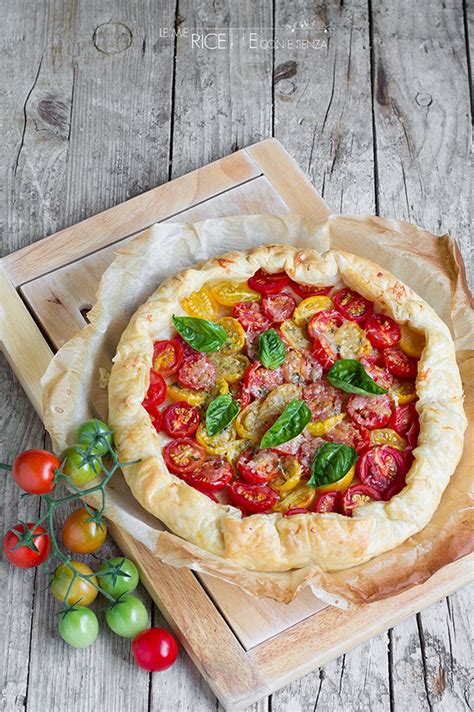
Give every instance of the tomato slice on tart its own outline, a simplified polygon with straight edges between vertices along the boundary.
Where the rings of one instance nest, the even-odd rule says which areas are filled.
[[[321,286],[305,284],[301,284],[290,279],[290,285],[293,290],[297,295],[302,297],[303,299],[308,297],[315,296],[323,296],[327,295],[331,291],[332,287]]]
[[[289,278],[285,272],[275,273],[273,274],[265,272],[263,269],[259,269],[247,282],[249,288],[264,295],[275,294],[282,291],[289,283]]]
[[[321,365],[317,359],[308,351],[302,351],[291,349],[287,351],[285,360],[281,367],[284,382],[288,383],[292,383],[296,385],[303,385],[314,382],[320,379],[323,370]]]
[[[166,390],[167,388],[166,383],[162,375],[152,369],[150,372],[150,381],[147,393],[142,403],[143,406],[152,418],[157,417],[159,412],[158,407],[163,403],[166,398]]]
[[[195,353],[195,355],[186,358],[178,372],[177,378],[180,385],[193,390],[211,390],[216,384],[218,374],[215,366],[207,355]]]
[[[236,383],[230,384],[230,391],[232,396],[234,400],[238,401],[240,405],[242,411],[251,401],[251,395],[244,381],[240,381]]]
[[[296,301],[292,295],[286,292],[282,292],[275,294],[266,294],[262,300],[262,311],[269,321],[279,324],[286,320],[291,318],[296,307]]]
[[[373,303],[362,296],[350,288],[343,288],[337,292],[333,298],[334,305],[338,312],[346,319],[360,323],[365,322],[371,315],[373,311]]]
[[[166,445],[163,450],[163,455],[166,466],[170,472],[179,475],[187,475],[197,468],[204,462],[206,455],[204,448],[193,438],[180,438],[173,440]]]
[[[311,465],[315,454],[320,446],[324,444],[325,440],[320,437],[314,437],[312,438],[306,438],[300,446],[297,453],[297,458],[303,468],[305,475],[309,477],[311,469]]]
[[[369,429],[376,428],[382,428],[388,423],[392,414],[392,402],[389,396],[385,394],[381,395],[367,396],[352,394],[347,403],[347,411],[352,419],[358,426]]]
[[[402,350],[395,348],[388,348],[383,351],[383,357],[385,365],[391,374],[401,379],[415,379],[417,375],[417,361],[414,359],[406,355]]]
[[[162,430],[163,418],[162,412],[157,410],[155,414],[156,415],[151,416],[152,423],[156,431],[159,432]]]
[[[381,494],[375,489],[365,484],[356,484],[350,486],[344,493],[342,499],[342,511],[347,516],[352,516],[353,510],[358,507],[381,499]]]
[[[419,421],[419,417],[414,403],[412,402],[396,407],[389,421],[389,427],[395,431],[403,438],[407,441],[410,447],[415,447],[417,443],[420,428]]]
[[[308,335],[313,339],[315,339],[321,335],[334,334],[343,323],[343,319],[340,313],[334,309],[323,309],[315,313],[310,319],[307,326]]]
[[[250,365],[245,374],[244,379],[245,384],[251,396],[258,399],[263,398],[274,388],[283,383],[283,377],[281,367],[274,369],[268,369],[264,367],[258,362],[255,362]]]
[[[169,436],[174,438],[181,437],[189,437],[197,430],[200,420],[200,413],[198,408],[189,404],[185,401],[179,401],[168,406],[163,412],[163,429]]]
[[[382,349],[394,347],[400,342],[401,334],[400,326],[390,317],[380,313],[374,313],[367,321],[365,325],[365,330],[368,338],[372,345],[376,348]]]
[[[232,316],[234,318],[238,321],[246,332],[259,332],[267,330],[271,327],[271,322],[265,315],[262,310],[261,304],[257,302],[240,302],[233,307]]]
[[[236,463],[237,471],[244,480],[252,484],[263,484],[269,482],[277,476],[279,469],[280,459],[277,453],[269,449],[255,451],[250,447],[240,455]]]
[[[302,483],[287,494],[274,505],[274,510],[284,514],[295,508],[302,508],[309,509],[315,499],[316,493],[314,489],[310,487],[308,487],[306,483]]]
[[[300,514],[306,514],[310,512],[310,510],[304,507],[292,507],[282,515],[286,517],[287,517]]]
[[[277,493],[268,486],[252,484],[236,480],[229,485],[229,495],[231,503],[246,514],[258,513],[266,511],[272,508],[277,501],[278,497]]]
[[[229,484],[232,480],[234,475],[234,471],[231,464],[224,458],[218,458],[216,457],[207,459],[193,471],[187,475],[186,480],[187,483],[206,493],[209,491],[219,491]]]
[[[318,336],[313,343],[313,354],[316,359],[321,365],[324,371],[328,371],[335,363],[338,357],[337,353],[328,340],[328,339],[323,336]]]
[[[312,412],[312,421],[318,422],[323,421],[330,417],[341,413],[342,405],[342,398],[340,392],[333,386],[323,379],[307,386],[303,390],[303,399]]]
[[[366,451],[357,462],[357,473],[362,483],[369,486],[378,491],[382,495],[397,482],[400,478],[404,478],[407,471],[407,460],[400,451],[388,445],[382,445],[373,447]]]
[[[318,496],[315,503],[314,510],[319,513],[342,513],[342,496],[340,491],[329,491],[323,493]]]
[[[378,365],[368,356],[361,359],[360,360],[364,367],[367,374],[374,380],[376,384],[389,391],[394,382],[394,376],[386,369]]]
[[[329,441],[344,444],[355,449],[358,455],[370,446],[370,438],[368,429],[358,427],[353,423],[346,420],[342,420],[336,424],[325,434],[325,439]]]
[[[161,340],[154,343],[153,365],[153,369],[165,377],[170,376],[177,372],[181,365],[183,360],[183,349],[180,342],[175,338],[170,340]]]

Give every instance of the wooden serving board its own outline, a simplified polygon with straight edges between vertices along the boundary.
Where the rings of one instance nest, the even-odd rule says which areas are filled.
[[[36,410],[41,414],[40,379],[55,351],[86,323],[84,315],[93,303],[99,279],[113,259],[116,248],[153,223],[161,221],[190,221],[236,214],[296,212],[324,220],[331,212],[280,144],[272,138],[242,150],[4,257],[0,264],[0,291],[2,304],[1,347]],[[137,562],[142,581],[200,671],[227,710],[243,708],[394,625],[473,580],[473,557],[466,557],[446,567],[423,584],[391,598],[345,612],[325,604],[306,589],[289,605],[253,598],[223,581],[164,565],[123,530],[111,525],[112,535],[125,554]]]

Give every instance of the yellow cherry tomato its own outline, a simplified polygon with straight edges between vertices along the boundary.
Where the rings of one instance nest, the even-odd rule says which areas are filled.
[[[281,494],[284,494],[291,491],[300,483],[303,472],[303,468],[297,459],[292,456],[287,456],[282,461],[281,474],[270,482],[270,487]]]
[[[209,320],[213,320],[217,317],[218,306],[211,293],[207,288],[203,288],[200,290],[192,293],[180,301],[182,309],[190,316]]]
[[[355,465],[353,465],[343,477],[337,481],[331,484],[325,485],[319,487],[315,490],[318,494],[330,491],[337,491],[344,492],[350,485],[355,475]]]
[[[307,338],[303,329],[290,319],[283,322],[280,327],[281,332],[291,348],[298,349],[308,349],[311,347],[311,343]]]
[[[254,445],[253,441],[246,439],[238,439],[231,442],[225,451],[225,458],[229,461],[231,465],[235,466],[237,460],[241,453],[245,450]]]
[[[246,340],[245,333],[240,323],[232,317],[226,316],[218,320],[217,323],[224,328],[227,336],[227,340],[218,353],[227,355],[237,353],[244,347]]]
[[[216,389],[217,395],[227,395],[229,392],[229,385],[225,378],[218,378],[216,384]]]
[[[316,496],[316,491],[305,484],[301,484],[288,493],[285,497],[274,505],[274,510],[281,513],[285,513],[294,508],[304,508],[309,509]]]
[[[82,606],[88,606],[95,600],[98,594],[98,581],[91,568],[82,562],[72,561],[70,562],[79,573],[89,577],[87,578],[77,577],[71,585],[74,575],[73,571],[64,563],[59,565],[54,572],[50,588],[51,592],[55,598],[69,606],[78,603]]]
[[[283,384],[274,388],[260,404],[259,413],[260,418],[266,423],[270,420],[276,419],[290,402],[295,399],[301,399],[302,388],[294,384]]]
[[[372,446],[381,445],[388,445],[400,451],[404,450],[408,446],[407,441],[391,428],[384,428],[380,429],[376,429],[370,430],[370,443]]]
[[[209,356],[217,368],[218,378],[223,378],[230,383],[234,382],[243,378],[245,372],[250,364],[250,360],[243,354],[227,354],[216,353]]]
[[[425,339],[423,335],[412,330],[406,325],[401,325],[401,337],[399,345],[402,351],[412,358],[419,358],[425,345]]]
[[[261,295],[249,288],[246,282],[224,281],[213,285],[210,288],[214,299],[220,304],[226,306],[233,306],[240,302],[245,302],[260,301]]]
[[[346,413],[343,413],[330,417],[323,421],[313,422],[308,423],[306,427],[309,433],[313,436],[321,436],[325,434],[331,430],[334,426],[345,418]]]
[[[184,401],[194,406],[200,406],[205,402],[208,396],[207,392],[203,390],[196,390],[184,388],[177,383],[167,385],[167,395],[174,401]]]
[[[301,301],[295,310],[293,315],[293,319],[297,326],[305,326],[311,317],[316,313],[322,310],[333,308],[333,302],[328,296],[312,296]]]
[[[228,426],[222,431],[213,436],[208,435],[205,422],[201,422],[196,432],[196,439],[204,448],[208,454],[217,455],[224,455],[228,446],[236,439],[236,433],[233,425]]]
[[[241,411],[234,422],[235,429],[240,437],[251,441],[255,443],[259,441],[263,435],[265,428],[265,424],[259,414],[259,409],[260,405],[258,401],[254,401]]]
[[[336,331],[334,335],[334,340],[337,346],[338,352],[342,359],[359,359],[368,354],[373,350],[370,342],[366,336],[364,331],[359,327],[357,323],[350,321],[345,321]]]
[[[398,405],[403,405],[414,401],[417,397],[415,381],[403,381],[396,379],[393,385],[390,389],[390,393]]]

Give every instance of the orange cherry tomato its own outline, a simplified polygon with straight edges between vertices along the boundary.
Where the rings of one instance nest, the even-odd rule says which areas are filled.
[[[107,533],[107,529],[105,521],[98,521],[84,508],[79,508],[67,517],[64,523],[62,533],[64,545],[74,553],[83,554],[92,553],[98,549],[104,544]]]

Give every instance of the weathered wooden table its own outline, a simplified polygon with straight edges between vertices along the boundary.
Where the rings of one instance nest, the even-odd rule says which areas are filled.
[[[394,216],[416,222],[437,233],[449,232],[459,239],[469,269],[469,141],[470,135],[468,11],[461,1],[397,0],[289,3],[279,0],[261,2],[178,0],[35,0],[1,0],[0,55],[0,113],[3,136],[0,144],[2,255],[241,147],[272,135],[281,140],[335,211]],[[129,642],[103,631],[94,647],[82,652],[66,648],[55,634],[57,608],[42,573],[18,571],[0,564],[0,709],[36,712],[116,712],[211,710],[219,705],[183,652],[175,666],[165,674],[149,676],[131,663]],[[443,710],[455,712],[469,709],[471,651],[469,617],[473,607],[472,590],[463,590],[276,694],[257,709],[294,712],[301,710]],[[11,460],[19,450],[46,443],[42,426],[4,361],[1,365],[0,459]],[[8,478],[1,478],[0,531],[19,518],[32,520],[38,514],[32,501],[22,500]],[[149,608],[155,625],[163,623],[158,612]]]

